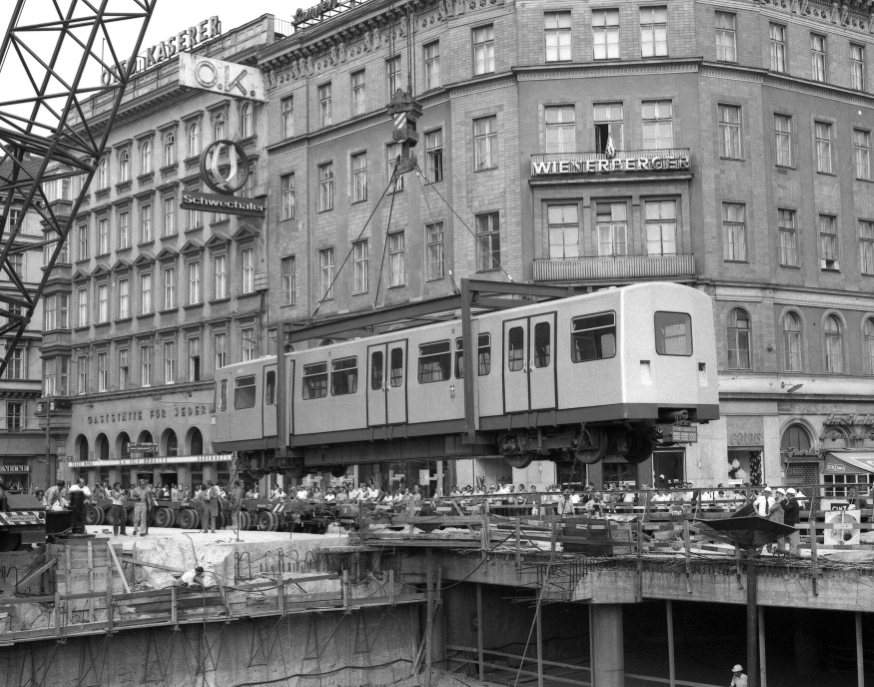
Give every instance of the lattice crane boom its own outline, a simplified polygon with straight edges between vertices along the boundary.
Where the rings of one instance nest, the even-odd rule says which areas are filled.
[[[12,337],[0,362],[1,377],[28,326],[65,243],[103,154],[127,84],[130,80],[157,0],[30,0],[18,0],[0,48],[0,80],[13,74],[17,79],[15,97],[0,100],[0,271],[8,277],[11,288],[0,292],[0,313],[7,321],[0,326],[0,336]],[[39,283],[34,289],[20,272],[15,254],[45,246],[53,247]],[[81,177],[69,210],[58,214],[45,190],[46,183]],[[30,211],[38,212],[46,229],[43,242],[23,244],[17,240]],[[90,123],[83,108],[83,100],[103,91],[108,105],[98,124]],[[133,45],[127,61],[120,58],[120,45]],[[108,76],[108,86],[100,82],[104,69]],[[15,221],[9,222],[14,207],[18,212]]]

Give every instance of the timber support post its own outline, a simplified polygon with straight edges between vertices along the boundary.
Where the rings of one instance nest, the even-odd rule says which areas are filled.
[[[758,635],[757,622],[758,618],[757,607],[757,571],[754,556],[756,550],[747,548],[746,552],[747,598],[747,665],[748,687],[758,687],[758,652],[757,647]]]

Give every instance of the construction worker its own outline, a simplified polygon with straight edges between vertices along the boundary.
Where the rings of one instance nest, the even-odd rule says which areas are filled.
[[[747,687],[748,683],[747,675],[743,673],[743,667],[739,664],[737,664],[732,668],[733,676],[729,687]]]

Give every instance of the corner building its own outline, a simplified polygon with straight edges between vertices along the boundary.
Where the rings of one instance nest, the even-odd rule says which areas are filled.
[[[270,84],[266,152],[269,190],[268,275],[267,311],[271,322],[343,313],[451,293],[452,279],[468,276],[601,288],[654,278],[688,283],[713,296],[719,336],[722,420],[700,428],[698,444],[662,452],[638,468],[608,461],[589,469],[591,481],[680,479],[712,484],[732,480],[794,484],[871,480],[867,470],[834,470],[833,450],[873,448],[870,392],[874,363],[874,206],[870,151],[874,112],[870,74],[874,25],[866,3],[775,2],[509,2],[489,0],[394,3],[372,0],[349,9],[307,14],[292,36],[262,48],[258,58]],[[424,109],[416,152],[423,177],[409,173],[366,223],[389,179],[393,148],[386,104],[409,80]],[[536,463],[523,475],[483,461],[476,473],[541,484],[551,481]]]

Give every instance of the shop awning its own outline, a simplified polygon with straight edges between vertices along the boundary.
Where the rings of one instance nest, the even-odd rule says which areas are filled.
[[[825,453],[825,458],[823,466],[823,474],[855,474],[874,473],[874,452],[857,451],[836,452],[830,452]]]
[[[222,462],[234,460],[234,454],[209,454],[207,455],[181,456],[168,457],[164,456],[88,461],[68,461],[68,468],[96,468],[118,466],[131,466],[152,465],[157,466],[171,464],[180,464]]]

